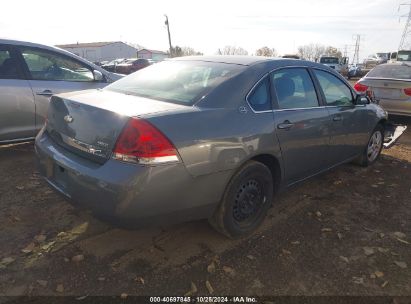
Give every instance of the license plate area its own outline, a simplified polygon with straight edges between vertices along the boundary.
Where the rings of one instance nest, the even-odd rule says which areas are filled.
[[[376,98],[395,99],[399,99],[401,96],[401,91],[400,89],[390,88],[374,88],[373,91],[373,93]]]

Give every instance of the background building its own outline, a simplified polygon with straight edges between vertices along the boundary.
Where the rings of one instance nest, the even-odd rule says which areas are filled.
[[[86,59],[93,62],[109,61],[120,58],[136,58],[138,49],[118,40],[113,42],[104,42],[82,43],[71,44],[61,45],[56,45],[59,47],[77,55]]]
[[[168,54],[162,51],[153,50],[147,49],[142,49],[138,51],[137,56],[138,58],[151,59],[155,61],[161,61],[169,57]]]

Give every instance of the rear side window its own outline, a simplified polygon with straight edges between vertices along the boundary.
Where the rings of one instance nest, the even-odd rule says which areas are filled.
[[[327,72],[319,70],[313,70],[320,84],[320,86],[325,96],[327,106],[353,106],[353,99],[351,91],[346,84],[339,79],[335,76]]]
[[[266,77],[264,79],[259,82],[249,95],[247,99],[251,107],[256,111],[260,111],[271,110],[271,101],[269,87],[269,79],[270,78]]]
[[[406,64],[401,65],[397,64],[388,64],[386,65],[379,65],[377,66],[368,73],[367,77],[380,78],[384,78],[403,79],[410,80],[411,78],[411,66],[405,65]]]
[[[20,79],[19,71],[18,66],[18,62],[11,54],[9,50],[0,47],[0,79]]]
[[[303,68],[290,68],[288,69],[282,69],[273,73],[272,81],[276,92],[279,108],[282,109],[307,108],[319,106],[318,100],[312,80],[307,70]]]

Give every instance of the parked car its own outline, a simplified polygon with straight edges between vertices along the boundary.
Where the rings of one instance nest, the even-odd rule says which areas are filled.
[[[102,65],[101,67],[105,70],[111,72],[116,72],[117,74],[117,65],[118,65],[126,61],[128,59],[124,58],[120,58],[111,61],[107,63]]]
[[[350,79],[354,77],[360,77],[364,75],[364,73],[362,69],[363,64],[351,64],[348,69],[347,78]]]
[[[376,66],[377,65],[385,63],[389,60],[390,54],[391,53],[377,53],[369,55],[366,59],[365,58],[363,64],[365,69],[370,69]]]
[[[282,56],[282,58],[295,59],[301,59],[300,56],[293,54],[286,54]]]
[[[64,50],[39,44],[12,40],[0,39],[0,144],[33,139],[44,123],[50,98],[54,94],[72,91],[101,88],[111,82],[120,78],[120,76],[106,71],[95,65],[75,55]]]
[[[367,94],[373,97],[389,114],[411,116],[411,63],[400,62],[396,63],[392,63],[379,65],[373,69],[364,77],[357,82],[354,87],[359,92],[367,92]]]
[[[46,125],[37,137],[35,146],[39,171],[52,188],[71,201],[91,209],[97,214],[121,219],[123,223],[160,224],[207,218],[217,230],[230,237],[245,235],[256,229],[262,222],[273,200],[273,194],[309,177],[316,175],[337,165],[355,160],[366,167],[377,160],[383,146],[387,114],[382,108],[355,92],[348,82],[335,71],[320,64],[306,61],[245,56],[177,57],[154,65],[123,78],[101,90],[63,94],[52,98]]]
[[[127,75],[137,71],[148,66],[153,63],[153,61],[149,59],[137,58],[131,58],[133,59],[128,59],[122,63],[118,64],[116,67],[116,72],[119,73]]]

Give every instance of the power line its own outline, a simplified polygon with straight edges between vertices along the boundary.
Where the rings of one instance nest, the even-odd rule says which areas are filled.
[[[409,10],[408,15],[399,16],[402,17],[407,17],[407,19],[400,42],[399,46],[399,50],[410,49],[411,47],[411,0],[410,3],[406,3],[400,4],[398,10],[399,10],[402,5],[407,5],[409,6]]]
[[[361,35],[359,34],[354,35],[356,43],[355,41],[354,55],[352,60],[352,64],[359,64],[359,53],[360,47]]]

